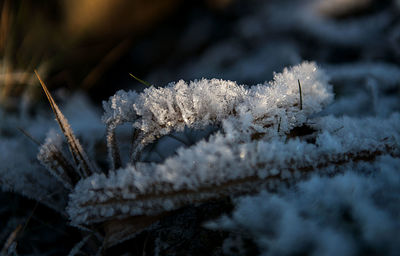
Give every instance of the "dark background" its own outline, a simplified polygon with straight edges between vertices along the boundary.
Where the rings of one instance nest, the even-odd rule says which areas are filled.
[[[338,67],[342,65],[377,62],[398,68],[400,57],[400,3],[395,1],[346,1],[357,3],[337,9],[339,1],[326,1],[336,3],[330,7],[317,2],[307,1],[205,0],[201,1],[165,0],[150,1],[140,0],[69,0],[13,1],[0,1],[1,12],[0,31],[0,104],[9,114],[23,112],[36,116],[39,109],[45,109],[49,107],[32,72],[37,69],[56,98],[61,104],[78,91],[87,96],[94,105],[100,109],[101,103],[120,89],[144,90],[145,86],[130,77],[130,73],[156,86],[163,86],[172,81],[197,79],[202,77],[227,79],[250,85],[261,83],[272,78],[273,72],[279,72],[283,67],[297,64],[304,60],[315,61],[324,68]],[[20,255],[66,255],[73,246],[82,239],[82,233],[77,229],[68,226],[64,216],[40,204],[10,192],[2,192],[0,196],[0,247],[5,246],[10,235],[21,226],[16,239]],[[217,250],[227,234],[208,231],[201,228],[205,212],[212,217],[230,210],[231,204],[223,202],[198,208],[193,207],[177,213],[183,215],[188,212],[194,212],[190,228],[176,220],[165,220],[166,225],[176,225],[189,230],[186,238],[182,237],[168,238],[175,242],[180,241],[172,251],[177,255],[190,255],[220,255]],[[109,251],[109,255],[140,255],[144,252],[152,252],[151,243],[146,245],[147,233],[140,236],[128,245],[124,244]],[[347,91],[347,80],[333,79],[336,94],[341,95]],[[205,241],[188,243],[189,238],[195,240],[199,237],[208,237]],[[256,248],[249,242],[250,253],[256,253]],[[97,245],[89,245],[88,254]],[[1,136],[7,136],[7,131],[1,131]],[[398,94],[397,90],[386,93]]]

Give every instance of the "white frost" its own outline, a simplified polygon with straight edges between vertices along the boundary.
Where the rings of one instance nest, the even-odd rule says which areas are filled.
[[[210,228],[230,230],[243,235],[252,237],[261,250],[261,255],[290,255],[300,252],[307,255],[357,255],[362,251],[374,252],[378,255],[396,255],[400,248],[399,228],[400,200],[400,192],[399,188],[400,176],[399,168],[400,160],[389,156],[383,156],[373,163],[364,163],[356,165],[349,165],[345,170],[344,174],[333,177],[321,177],[315,176],[309,180],[298,184],[295,190],[286,190],[277,195],[265,191],[256,196],[249,196],[238,199],[236,208],[231,217],[226,216],[205,225]]]
[[[273,126],[275,131],[279,125],[282,132],[286,132],[292,128],[305,122],[308,116],[319,111],[333,100],[332,90],[328,82],[328,77],[313,63],[304,62],[304,63],[274,75],[274,80],[266,84],[253,86],[249,88],[234,82],[215,79],[208,80],[204,79],[187,83],[182,80],[176,83],[172,83],[163,88],[149,88],[139,95],[135,93],[120,91],[107,102],[104,103],[105,113],[103,120],[108,124],[112,123],[119,124],[123,122],[130,122],[143,133],[142,143],[146,145],[155,139],[176,130],[181,131],[184,127],[195,128],[202,128],[211,124],[219,124],[229,118],[235,118],[238,122],[234,126],[241,126],[242,132],[250,130],[258,132],[266,132],[266,128]],[[300,98],[298,80],[301,84],[303,103],[302,110],[300,110]]]
[[[129,215],[156,214],[178,208],[193,201],[200,201],[217,197],[223,195],[231,195],[257,191],[263,188],[277,189],[282,185],[293,182],[308,176],[310,171],[313,173],[330,174],[343,171],[343,165],[351,156],[355,161],[364,160],[366,152],[370,152],[370,157],[378,156],[388,151],[398,155],[400,146],[400,121],[399,114],[394,114],[388,119],[371,118],[365,119],[336,118],[331,116],[315,119],[314,128],[322,131],[315,135],[315,144],[297,139],[293,139],[286,142],[278,137],[271,140],[266,138],[256,141],[243,142],[227,140],[225,135],[218,134],[189,148],[179,150],[177,156],[169,158],[162,164],[149,164],[141,163],[111,172],[108,176],[97,174],[79,182],[70,197],[68,212],[72,221],[78,223],[95,222],[115,216],[123,217]],[[255,187],[246,187],[246,178],[259,185]],[[231,182],[239,181],[239,185],[231,185]],[[128,205],[131,210],[126,215]],[[110,208],[115,210],[110,214]]]

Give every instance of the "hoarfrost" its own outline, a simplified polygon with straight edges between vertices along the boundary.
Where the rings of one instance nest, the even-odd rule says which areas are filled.
[[[373,163],[364,163],[346,166],[343,174],[332,177],[322,177],[314,176],[310,180],[299,183],[294,189],[285,191],[279,194],[272,194],[265,191],[256,196],[248,196],[237,199],[237,206],[231,216],[226,216],[205,225],[210,228],[237,231],[244,235],[250,235],[262,251],[262,255],[290,255],[294,253],[304,253],[308,255],[356,255],[368,253],[383,255],[396,255],[399,249],[400,241],[398,234],[399,226],[398,217],[400,213],[400,191],[398,185],[400,181],[399,170],[400,160],[389,156],[383,156]]]
[[[74,168],[72,164],[67,159],[61,149],[62,143],[62,139],[60,135],[56,133],[52,130],[51,130],[46,138],[45,143],[40,147],[39,152],[37,157],[41,164],[47,167],[48,171],[68,189],[71,190],[73,186],[80,178],[76,176],[71,176],[74,172]],[[71,178],[76,178],[72,181]]]
[[[186,127],[199,129],[211,124],[218,125],[228,118],[232,117],[238,121],[234,126],[241,126],[242,131],[264,132],[271,126],[277,128],[279,124],[282,133],[286,132],[295,126],[300,125],[306,121],[307,116],[320,111],[325,106],[331,102],[333,98],[332,90],[328,83],[328,77],[313,63],[305,62],[290,69],[286,69],[281,73],[274,75],[274,80],[268,83],[247,88],[234,82],[215,79],[209,80],[204,79],[187,83],[182,80],[176,83],[172,83],[164,88],[149,88],[139,95],[129,92],[120,91],[107,102],[104,103],[106,113],[102,119],[107,123],[113,123],[132,122],[134,127],[142,132],[141,142],[136,150],[160,137],[176,130],[181,131]],[[302,110],[300,110],[300,97],[298,81],[301,85],[303,102]],[[132,105],[135,112],[132,111]]]
[[[47,172],[43,168],[39,163],[34,161],[35,159],[34,145],[30,151],[26,145],[26,141],[19,139],[9,138],[11,139],[2,138],[0,145],[0,150],[3,154],[0,154],[0,176],[1,174],[0,186],[3,191],[11,191],[16,192],[25,196],[36,200],[58,211],[62,211],[66,203],[66,199],[62,195],[66,193],[63,187],[58,182],[54,182],[54,178]],[[25,154],[21,154],[21,152],[25,152]]]
[[[118,124],[128,122],[145,135],[139,138],[142,146],[165,134],[188,127],[193,128],[202,128],[210,124],[220,124],[222,131],[210,137],[208,141],[202,140],[192,147],[179,149],[176,155],[159,164],[137,162],[106,174],[95,174],[79,182],[71,194],[67,210],[73,224],[77,225],[104,221],[111,218],[122,218],[139,215],[155,215],[181,207],[186,204],[222,197],[251,193],[263,190],[278,190],[316,173],[323,175],[330,175],[345,171],[346,166],[366,161],[373,161],[376,157],[386,154],[399,155],[399,138],[400,122],[399,114],[395,113],[385,118],[380,117],[359,119],[354,118],[326,116],[320,117],[314,115],[332,101],[333,95],[325,74],[317,68],[315,64],[306,62],[275,75],[273,81],[265,84],[248,87],[238,85],[234,82],[214,79],[194,81],[188,84],[182,81],[170,84],[164,88],[150,88],[139,94],[120,91],[105,104],[106,113],[103,119],[106,123]],[[293,132],[303,126],[308,131],[304,135]]]
[[[3,191],[12,191],[36,200],[60,212],[64,211],[67,199],[68,189],[47,170],[37,161],[38,150],[34,143],[20,133],[17,128],[21,128],[37,140],[41,141],[49,128],[55,129],[55,122],[47,117],[44,113],[40,112],[36,118],[23,115],[6,115],[0,108],[0,153],[0,186]],[[98,115],[82,96],[74,95],[68,102],[65,107],[66,113],[71,116],[70,120],[74,128],[77,135],[85,135],[85,142],[93,145],[104,135],[104,129],[101,125],[101,122],[95,122],[91,117]],[[87,117],[83,119],[78,115],[71,115],[78,112]],[[60,148],[60,140],[51,140]],[[87,131],[90,135],[86,135]]]
[[[105,101],[103,102],[104,114],[102,118],[103,122],[109,125],[115,126],[134,119],[136,118],[136,113],[133,108],[133,102],[135,102],[138,96],[138,94],[132,91],[126,92],[123,90],[119,90],[115,95],[111,96],[108,102]]]
[[[371,243],[373,251],[386,253],[398,249],[394,236],[396,228],[395,216],[399,214],[398,202],[382,189],[389,189],[393,195],[398,195],[398,175],[395,171],[400,153],[400,114],[391,112],[367,118],[337,117],[327,114],[339,106],[320,112],[333,101],[332,89],[328,82],[328,76],[313,63],[305,62],[275,75],[272,82],[251,86],[239,85],[235,82],[215,79],[172,83],[163,88],[150,87],[142,93],[119,91],[103,104],[105,112],[102,118],[107,127],[107,143],[111,164],[111,169],[93,173],[88,177],[66,159],[61,150],[61,141],[51,133],[40,149],[38,159],[48,168],[47,172],[35,165],[20,164],[21,157],[29,163],[32,152],[16,159],[14,155],[23,147],[22,139],[6,140],[0,147],[5,154],[0,155],[2,189],[16,191],[39,200],[59,189],[64,197],[70,189],[67,211],[72,225],[79,227],[101,222],[106,224],[128,218],[145,217],[150,224],[157,220],[159,215],[187,205],[223,197],[233,197],[262,192],[257,196],[236,200],[237,208],[231,217],[226,216],[207,225],[212,228],[242,231],[254,239],[265,255],[304,253],[310,244],[314,255],[354,254],[359,252],[359,244]],[[201,130],[214,124],[220,131],[188,147],[178,149],[176,153],[160,163],[144,163],[134,156],[126,166],[121,163],[115,128],[124,123],[132,124],[134,132],[133,156],[148,144],[165,135],[188,128]],[[376,112],[380,109],[380,91],[396,87],[397,76],[389,79],[382,76],[382,66],[360,66],[350,75],[341,70],[332,68],[329,72],[337,79],[352,80],[362,76],[367,72],[370,76],[370,88],[374,96],[372,101]],[[67,121],[47,91],[46,92],[68,143],[73,146],[73,157],[79,157],[77,165],[89,162]],[[351,221],[361,228],[361,237],[354,238],[349,227],[339,221],[342,213],[351,214]],[[118,230],[113,230],[105,243],[114,244],[134,234],[138,229],[127,227],[122,234],[126,237],[118,237]],[[96,125],[83,124],[78,130],[97,130],[88,137],[93,144],[99,133]],[[66,202],[54,202],[50,196],[44,202],[49,205]],[[29,128],[29,132],[39,133],[34,126]],[[54,177],[64,185],[61,189]],[[352,103],[350,99],[344,106],[348,107]],[[39,127],[48,127],[44,121]],[[294,190],[287,190],[288,186],[294,186]],[[397,73],[395,66],[390,72]],[[279,192],[275,196],[269,192]],[[385,200],[385,206],[379,205]]]
[[[108,176],[97,174],[79,182],[70,197],[68,212],[73,222],[81,223],[101,221],[111,216],[126,217],[126,204],[132,209],[129,215],[156,214],[178,208],[192,201],[201,201],[225,195],[232,195],[259,191],[264,188],[280,189],[276,181],[283,186],[306,177],[311,173],[330,174],[344,171],[343,165],[349,162],[370,161],[386,152],[399,155],[400,138],[397,132],[400,128],[399,114],[394,114],[388,119],[371,118],[367,119],[336,118],[331,116],[315,119],[314,128],[321,131],[315,135],[315,144],[297,139],[293,139],[286,142],[278,137],[271,140],[266,138],[255,141],[243,142],[227,140],[224,134],[218,134],[187,149],[178,150],[177,156],[169,158],[162,164],[149,164],[141,163],[118,170]],[[109,215],[110,209],[115,209],[113,213]]]

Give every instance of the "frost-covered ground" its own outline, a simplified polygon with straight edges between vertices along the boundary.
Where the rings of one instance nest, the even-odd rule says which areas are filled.
[[[194,20],[186,26],[187,32],[180,36],[181,57],[159,64],[148,73],[147,80],[160,86],[147,88],[140,93],[128,90],[118,92],[103,103],[104,113],[79,94],[60,104],[56,114],[61,131],[48,109],[35,109],[35,116],[21,110],[15,114],[0,109],[0,185],[6,193],[2,195],[0,237],[5,255],[19,253],[25,255],[99,253],[110,255],[143,253],[162,255],[397,255],[400,250],[400,128],[399,3],[393,2],[331,0],[327,1],[277,1],[241,3],[245,8],[242,15],[225,26],[231,31],[214,42],[211,38],[210,16],[199,22]],[[10,202],[11,192],[39,201],[39,207],[29,200],[27,208]],[[38,227],[49,213],[59,216],[57,222],[38,232],[28,226]],[[11,239],[13,231],[18,231],[19,239]],[[61,240],[66,242],[62,249],[56,249]],[[16,200],[26,200],[13,195]]]

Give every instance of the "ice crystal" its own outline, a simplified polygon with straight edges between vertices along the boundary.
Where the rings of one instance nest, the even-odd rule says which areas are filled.
[[[105,174],[99,173],[78,182],[70,196],[67,211],[74,225],[85,225],[116,220],[124,220],[130,217],[158,216],[186,205],[217,198],[254,193],[265,190],[276,191],[294,184],[314,174],[331,175],[345,171],[351,165],[359,166],[366,162],[373,162],[380,156],[388,154],[399,156],[400,139],[398,132],[400,128],[399,114],[383,117],[358,119],[346,117],[319,116],[315,115],[331,102],[333,97],[327,76],[312,63],[304,63],[274,75],[274,81],[265,84],[248,87],[233,82],[214,79],[172,83],[164,88],[149,88],[140,94],[120,91],[104,105],[106,113],[102,118],[114,133],[115,126],[127,122],[132,123],[135,130],[133,146],[138,154],[149,143],[174,131],[181,131],[186,127],[201,129],[211,124],[221,127],[220,132],[188,148],[182,148],[173,156],[158,164],[137,162],[141,158],[133,156],[129,164]],[[115,135],[109,133],[112,162],[117,154]],[[117,240],[123,238],[115,235]],[[122,234],[128,235],[125,229]]]
[[[341,171],[341,165],[351,161],[371,161],[376,157],[387,152],[399,155],[400,138],[397,132],[400,128],[399,115],[397,114],[386,120],[377,119],[355,120],[357,119],[325,117],[315,120],[314,128],[319,131],[317,135],[313,135],[314,144],[296,139],[285,142],[280,139],[267,140],[263,139],[246,143],[227,140],[225,135],[219,134],[188,149],[179,150],[177,156],[167,159],[163,164],[139,164],[121,169],[109,175],[97,174],[79,183],[71,195],[68,211],[73,220],[79,223],[96,222],[115,216],[121,218],[134,215],[153,215],[178,208],[193,201],[199,201],[247,192],[255,192],[264,188],[275,189],[281,184],[290,184],[317,171],[321,174]]]
[[[167,134],[174,130],[182,131],[184,127],[197,128],[203,128],[211,124],[217,125],[231,117],[237,119],[242,132],[265,133],[276,130],[279,124],[281,133],[285,133],[296,126],[301,126],[308,116],[319,111],[333,100],[332,90],[327,83],[328,78],[322,71],[318,70],[315,64],[306,62],[290,69],[285,69],[281,74],[275,74],[273,81],[267,84],[252,86],[248,88],[242,85],[238,85],[234,82],[214,79],[210,80],[204,79],[187,84],[182,80],[176,83],[172,83],[164,88],[153,88],[145,89],[144,93],[137,95],[133,93],[120,91],[115,96],[111,97],[108,103],[104,103],[105,113],[103,119],[108,124],[118,124],[129,121],[140,131],[139,144],[134,145],[134,160],[144,146],[152,142],[157,138]],[[301,81],[302,95],[299,91],[298,81]],[[302,106],[300,110],[300,98],[304,98]]]
[[[75,174],[73,165],[69,161],[61,150],[62,141],[59,135],[51,131],[47,137],[44,144],[40,147],[38,156],[37,157],[41,164],[47,167],[48,171],[68,189],[71,190],[76,182],[81,178]]]
[[[389,156],[379,157],[375,163],[349,164],[344,169],[344,173],[335,177],[314,177],[297,185],[295,190],[286,190],[278,195],[265,192],[265,191],[256,196],[243,197],[237,200],[237,206],[231,217],[225,216],[216,221],[207,224],[208,228],[230,230],[243,235],[250,235],[260,248],[263,255],[289,255],[300,252],[310,255],[357,255],[368,252],[380,255],[396,255],[399,249],[400,242],[398,234],[399,223],[397,217],[400,213],[398,193],[400,193],[398,184],[400,180],[399,171],[400,160]],[[372,172],[374,175],[365,175]]]
[[[129,238],[156,222],[165,214],[182,207],[220,198],[233,197],[266,191],[280,191],[315,175],[330,176],[346,172],[353,166],[356,170],[366,165],[373,165],[382,156],[389,155],[396,158],[400,156],[400,117],[398,113],[366,118],[336,117],[320,112],[333,101],[332,89],[328,82],[328,76],[313,63],[305,62],[274,75],[273,81],[252,86],[239,85],[235,82],[215,79],[203,79],[190,82],[179,81],[162,88],[148,87],[142,93],[119,91],[104,104],[103,121],[107,128],[107,142],[110,164],[110,169],[98,170],[94,162],[90,161],[63,114],[42,82],[43,88],[49,100],[71,152],[73,161],[69,160],[63,151],[60,137],[51,132],[39,150],[38,159],[48,170],[46,180],[29,183],[32,191],[37,188],[48,193],[51,186],[39,186],[54,178],[63,184],[62,194],[68,197],[67,213],[72,225],[88,230],[105,240],[102,247],[106,248]],[[141,153],[147,145],[164,136],[187,128],[202,130],[211,125],[217,127],[219,132],[190,146],[178,149],[176,153],[159,163],[141,161]],[[126,123],[132,124],[132,153],[129,163],[122,163],[116,131],[117,126]],[[7,174],[2,176],[2,188],[6,186]],[[98,222],[104,229],[104,237],[98,231]],[[19,182],[14,189],[18,191]],[[24,193],[31,190],[23,189]]]

